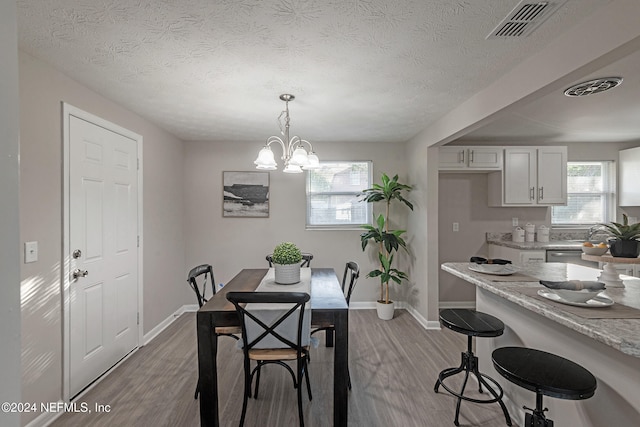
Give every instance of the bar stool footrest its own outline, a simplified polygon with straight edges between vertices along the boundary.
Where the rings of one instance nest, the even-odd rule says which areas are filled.
[[[454,396],[464,400],[469,401],[475,403],[494,403],[500,401],[504,395],[503,389],[501,387],[494,379],[484,374],[480,373],[474,373],[478,378],[479,382],[485,386],[489,391],[490,394],[494,396],[493,398],[489,399],[477,399],[466,396],[455,391],[450,388],[444,383],[444,379],[449,376],[442,375],[448,370],[445,370],[438,375],[439,384],[448,392]],[[499,393],[497,393],[495,389],[489,385],[486,381],[486,379],[490,380],[498,389]],[[485,381],[481,381],[477,374],[479,374]]]

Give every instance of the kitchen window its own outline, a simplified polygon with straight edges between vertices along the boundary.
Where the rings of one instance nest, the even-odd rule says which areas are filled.
[[[320,162],[320,168],[308,170],[307,175],[307,228],[356,228],[360,225],[370,223],[371,217],[370,203],[359,202],[359,196],[363,190],[371,187],[373,166],[371,161],[337,161],[335,162]]]
[[[560,226],[579,226],[584,225],[588,226],[600,223],[609,222],[614,218],[615,200],[615,174],[613,161],[600,161],[598,162],[567,162],[567,206],[552,206],[552,224]]]

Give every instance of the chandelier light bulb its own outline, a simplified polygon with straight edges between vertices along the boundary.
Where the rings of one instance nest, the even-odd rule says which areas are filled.
[[[308,156],[306,151],[303,147],[299,146],[293,151],[293,153],[289,162],[289,164],[300,166],[304,166],[308,164]]]
[[[284,173],[289,173],[293,174],[298,173],[302,173],[303,171],[299,165],[287,164],[283,170]]]
[[[266,170],[277,170],[277,164],[275,161],[274,154],[269,146],[264,146],[260,151],[257,158],[254,162],[257,169]]]
[[[312,151],[308,153],[307,157],[307,161],[308,161],[306,165],[301,168],[305,169],[303,170],[316,169],[320,167],[319,160],[318,156]]]

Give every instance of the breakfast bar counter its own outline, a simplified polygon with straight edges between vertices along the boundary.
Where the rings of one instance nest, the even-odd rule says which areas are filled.
[[[441,269],[476,286],[476,309],[500,318],[505,324],[505,333],[499,337],[476,341],[481,369],[499,382],[505,390],[509,412],[519,425],[523,425],[524,413],[522,405],[532,407],[535,402],[534,394],[502,380],[492,367],[491,354],[495,348],[507,346],[521,346],[550,352],[574,361],[593,373],[599,383],[596,393],[591,399],[580,401],[546,399],[545,404],[557,425],[590,427],[616,425],[635,425],[640,417],[640,287],[640,279],[623,276],[625,287],[606,289],[602,295],[615,302],[611,306],[592,308],[577,307],[548,300],[537,295],[537,290],[545,289],[538,280],[560,281],[569,280],[596,280],[602,270],[577,265],[560,263],[533,263],[517,266],[519,271],[512,275],[499,276],[472,271],[469,263],[443,263]]]

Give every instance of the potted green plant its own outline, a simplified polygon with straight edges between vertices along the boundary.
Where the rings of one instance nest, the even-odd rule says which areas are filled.
[[[277,245],[274,249],[272,256],[272,261],[274,265],[275,273],[275,282],[279,284],[292,284],[300,282],[300,265],[302,258],[301,250],[293,243],[289,242],[284,242]]]
[[[623,213],[623,224],[612,222],[609,224],[601,224],[613,237],[609,239],[610,247],[610,252],[613,257],[635,258],[640,255],[640,223],[630,224],[628,222],[628,216]]]
[[[394,255],[401,248],[407,252],[407,246],[403,236],[406,230],[396,229],[391,229],[390,216],[391,204],[395,201],[405,205],[413,211],[413,204],[404,197],[404,193],[411,191],[412,187],[398,182],[398,174],[390,179],[384,172],[381,177],[381,184],[375,184],[370,188],[363,191],[361,201],[369,203],[383,203],[385,207],[385,213],[374,217],[374,225],[363,225],[364,232],[360,235],[363,252],[370,242],[376,245],[378,254],[379,267],[369,272],[366,277],[378,277],[380,281],[380,297],[376,305],[379,318],[389,320],[393,318],[394,310],[394,305],[389,296],[389,285],[391,281],[398,284],[408,279],[407,274],[394,267]]]

